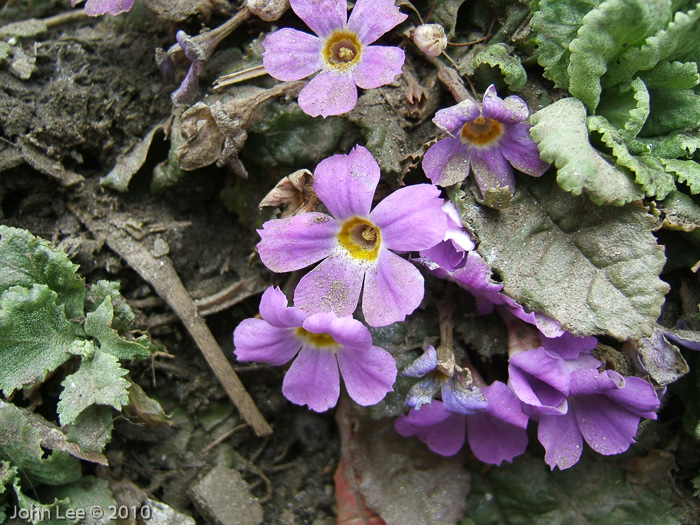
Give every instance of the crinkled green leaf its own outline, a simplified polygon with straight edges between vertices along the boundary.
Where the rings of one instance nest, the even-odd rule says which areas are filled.
[[[0,458],[7,460],[19,468],[23,475],[28,477],[32,482],[56,485],[74,481],[81,476],[80,461],[65,451],[56,449],[55,438],[51,433],[59,433],[62,437],[59,430],[51,427],[49,423],[39,416],[11,404],[0,401],[0,427],[2,431],[0,435]],[[52,450],[47,458],[42,446]]]
[[[681,90],[657,89],[650,90],[651,100],[651,112],[640,134],[646,136],[658,136],[675,131],[684,131],[697,128],[700,121],[700,95],[694,93],[693,89]]]
[[[98,505],[102,509],[104,516],[110,516],[113,512],[110,507],[114,508],[117,504],[109,487],[109,482],[103,479],[99,479],[91,475],[87,475],[72,483],[51,488],[50,495],[53,497],[67,502],[66,507],[74,509],[83,509],[88,511]],[[86,523],[93,524],[103,523],[103,520],[96,520],[91,516]],[[65,516],[65,510],[62,514]]]
[[[558,169],[557,182],[561,188],[578,196],[585,190],[590,199],[597,204],[609,204],[620,205],[643,198],[644,194],[627,173],[606,161],[589,143],[586,122],[586,111],[581,101],[574,98],[564,98],[532,115],[531,121],[534,125],[531,129],[531,136],[538,146],[542,159],[555,165]]]
[[[589,129],[599,133],[604,144],[610,148],[618,164],[632,171],[635,175],[635,181],[641,185],[647,196],[662,199],[676,188],[673,177],[668,174],[659,160],[649,155],[638,157],[629,153],[621,133],[615,128],[602,116],[590,116],[587,121]]]
[[[657,138],[650,138],[644,139],[645,144],[649,147],[650,151],[654,156],[667,159],[690,158],[696,151],[700,149],[700,137],[679,133],[670,136]]]
[[[70,358],[69,348],[77,342],[77,336],[80,332],[80,327],[66,319],[63,305],[57,304],[57,294],[45,285],[35,285],[30,289],[18,286],[5,291],[0,297],[0,387],[7,397],[16,389],[43,380],[47,373],[54,370]]]
[[[66,304],[66,314],[70,319],[82,317],[85,297],[84,279],[75,273],[79,266],[72,264],[64,252],[55,249],[45,240],[35,237],[25,230],[0,225],[0,293],[14,286],[30,287],[34,284],[44,284],[58,294],[58,304]]]
[[[62,520],[58,519],[58,515],[65,515],[64,511],[68,508],[69,500],[59,500],[54,498],[52,503],[43,503],[27,495],[20,485],[21,481],[18,477],[14,479],[13,486],[16,496],[18,508],[24,510],[30,518],[29,521],[32,525],[60,525],[61,522],[65,523],[65,518]],[[32,494],[37,491],[31,486]]]
[[[648,90],[641,79],[635,78],[632,82],[615,87],[606,91],[601,99],[597,113],[603,116],[614,126],[618,129],[623,141],[629,142],[636,138],[648,117],[650,109],[650,102]]]
[[[508,47],[502,43],[497,43],[486,47],[478,53],[473,60],[473,66],[475,69],[482,65],[486,65],[499,68],[505,82],[509,87],[511,91],[518,92],[522,90],[527,80],[527,74],[522,65],[519,57],[511,53]]]
[[[660,159],[660,160],[668,172],[676,176],[678,181],[687,185],[693,195],[700,193],[700,164],[692,160]]]
[[[86,297],[86,312],[93,312],[104,300],[107,296],[111,297],[114,315],[111,326],[120,333],[124,333],[129,329],[135,318],[135,314],[125,299],[120,293],[120,283],[103,280],[99,280],[90,287]]]
[[[438,23],[444,27],[448,40],[454,35],[456,22],[459,9],[466,0],[436,0],[433,2],[434,8],[433,15],[431,19],[431,23]]]
[[[536,523],[552,525],[589,524],[622,525],[636,524],[655,525],[669,525],[681,523],[673,515],[675,494],[671,480],[650,476],[641,483],[631,483],[628,479],[628,471],[620,467],[613,458],[596,455],[587,449],[578,464],[565,471],[550,471],[541,459],[526,455],[516,458],[512,464],[505,464],[498,468],[487,469],[473,468],[471,489],[467,497],[468,512],[458,525],[528,525]]]
[[[631,47],[614,62],[609,64],[608,71],[603,80],[603,86],[613,85],[631,80],[636,72],[649,70],[655,67],[660,61],[680,59],[683,54],[698,46],[700,39],[700,8],[696,7],[692,10],[687,12],[676,12],[671,23],[654,34],[647,33],[643,36],[649,36],[641,46]]]
[[[68,440],[73,443],[77,444],[82,452],[102,452],[107,443],[111,440],[111,434],[113,427],[112,408],[102,405],[91,405],[80,413],[73,423],[64,428]]]
[[[72,423],[82,411],[93,404],[108,405],[120,410],[129,400],[128,390],[129,382],[122,377],[129,372],[121,367],[117,358],[113,355],[102,350],[98,350],[92,357],[83,357],[79,370],[65,378],[62,384],[64,388],[60,395],[60,399],[57,409],[61,425],[66,425]]]
[[[113,355],[120,359],[141,359],[149,356],[155,349],[154,345],[150,342],[146,336],[142,336],[135,340],[128,340],[119,335],[111,326],[114,314],[111,296],[107,296],[96,310],[87,314],[84,328],[87,335],[94,337],[100,342],[100,349]]]
[[[6,518],[6,512],[7,504],[3,502],[7,499],[5,494],[12,485],[17,476],[18,471],[16,467],[5,461],[0,461],[0,523],[4,523]]]
[[[472,196],[462,193],[454,198],[465,222],[479,239],[478,250],[502,281],[505,293],[532,311],[539,311],[559,321],[565,329],[579,335],[607,334],[619,340],[646,337],[652,333],[669,286],[658,277],[665,263],[664,248],[658,245],[651,231],[656,221],[640,204],[630,204],[623,207],[596,207],[586,198],[573,196],[560,190],[548,177],[533,182],[521,181],[509,208],[502,211],[488,209],[478,205]]]
[[[6,59],[9,55],[12,48],[9,44],[3,41],[0,41],[0,62]]]
[[[571,53],[568,69],[570,83],[569,88],[570,93],[584,102],[592,113],[597,108],[602,88],[600,80],[608,68],[608,64],[618,59],[628,48],[642,45],[646,36],[654,33],[668,24],[673,16],[672,0],[607,0],[585,15],[576,37],[569,46]]]
[[[538,46],[538,63],[545,68],[544,76],[553,81],[557,88],[569,89],[569,76],[568,69],[571,52],[569,46],[576,36],[585,15],[592,9],[601,4],[603,0],[572,0],[568,1],[556,0],[539,0],[538,5],[533,7],[532,27],[536,34],[535,40]]]
[[[664,217],[663,226],[668,229],[688,232],[700,228],[700,206],[690,197],[681,192],[673,190],[663,201],[657,203],[658,208],[664,212]]]
[[[697,64],[693,62],[676,62],[660,61],[651,71],[640,73],[640,77],[650,89],[688,89],[697,85],[700,81],[700,77]]]

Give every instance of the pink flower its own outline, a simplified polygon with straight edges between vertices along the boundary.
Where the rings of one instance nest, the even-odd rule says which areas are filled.
[[[265,362],[274,365],[281,365],[296,357],[284,378],[282,392],[291,402],[301,405],[308,405],[310,409],[321,412],[335,406],[339,396],[340,388],[339,367],[349,395],[357,403],[364,406],[374,405],[383,399],[387,393],[393,391],[392,386],[397,374],[394,358],[386,350],[373,345],[369,330],[361,323],[351,317],[338,318],[334,313],[320,313],[309,315],[297,308],[287,306],[287,299],[280,289],[271,287],[263,294],[260,305],[261,319],[253,318],[242,321],[235,330],[233,337],[236,355],[239,360]]]
[[[404,319],[418,307],[424,295],[424,281],[418,269],[392,251],[406,252],[427,249],[442,241],[447,225],[439,189],[429,184],[409,186],[397,190],[370,211],[374,193],[380,177],[379,166],[366,148],[357,145],[348,155],[336,155],[320,162],[314,173],[314,188],[320,200],[333,216],[314,212],[266,222],[258,232],[262,239],[257,248],[263,263],[274,272],[286,272],[300,269],[320,261],[319,265],[302,278],[295,292],[294,301],[296,306],[309,313],[329,311],[340,317],[351,315],[355,310],[364,286],[362,308],[366,322],[372,326],[385,326]]]
[[[370,89],[391,83],[401,72],[405,57],[403,51],[397,47],[377,46],[370,45],[385,33],[406,19],[407,15],[400,13],[393,0],[358,0],[348,20],[347,15],[347,0],[291,0],[291,8],[318,36],[311,35],[291,28],[284,28],[269,35],[264,42],[263,64],[268,73],[276,79],[286,81],[300,80],[320,71],[299,94],[298,103],[302,110],[312,116],[326,116],[343,114],[353,109],[357,101],[357,88]]]
[[[133,7],[135,0],[87,0],[85,7],[85,14],[89,16],[98,16],[108,14],[115,16],[128,11]],[[71,6],[74,7],[81,1],[79,0],[71,0]]]

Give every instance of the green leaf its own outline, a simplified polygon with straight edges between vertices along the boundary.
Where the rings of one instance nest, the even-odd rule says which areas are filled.
[[[600,79],[606,72],[610,63],[616,60],[631,47],[636,47],[643,43],[646,36],[654,33],[668,24],[673,14],[671,0],[607,0],[584,16],[583,23],[578,31],[577,36],[570,44],[571,55],[568,70],[570,81],[569,92],[584,102],[591,112],[596,111],[602,89]]]
[[[0,461],[0,523],[5,523],[6,515],[5,511],[7,506],[4,502],[6,498],[5,494],[7,490],[7,487],[11,486],[17,477],[17,467],[16,467],[5,461]]]
[[[436,0],[433,2],[434,8],[433,15],[431,19],[431,23],[438,23],[444,27],[448,40],[454,36],[456,22],[459,9],[465,0]]]
[[[632,79],[636,72],[650,70],[663,60],[670,60],[678,59],[685,53],[698,46],[700,39],[700,8],[698,7],[687,13],[676,12],[672,21],[666,27],[661,29],[652,36],[648,36],[642,46],[631,47],[615,62],[609,64],[609,69],[603,80],[603,85],[607,86],[628,81]]]
[[[74,422],[64,428],[68,441],[77,444],[82,452],[102,452],[107,443],[111,440],[111,434],[113,427],[113,422],[112,411],[110,407],[102,405],[91,405],[80,413]]]
[[[590,130],[600,133],[603,143],[610,148],[618,164],[631,170],[635,175],[635,181],[640,184],[647,196],[662,199],[670,192],[675,190],[675,184],[672,176],[668,174],[659,160],[654,157],[647,155],[639,157],[630,154],[625,144],[621,133],[616,129],[602,116],[593,116],[588,118],[588,126]]]
[[[103,280],[99,280],[89,288],[86,298],[86,312],[92,312],[109,296],[112,302],[114,315],[111,326],[120,333],[124,333],[129,329],[135,318],[135,314],[125,299],[120,293],[120,283]]]
[[[516,458],[513,463],[490,469],[473,468],[471,490],[467,497],[468,512],[458,525],[528,525],[534,523],[545,523],[550,525],[589,524],[622,525],[641,523],[652,525],[668,525],[681,523],[672,516],[675,497],[673,484],[660,476],[637,483],[628,482],[629,471],[619,467],[612,458],[594,455],[588,449],[577,465],[568,470],[551,472],[541,459],[527,455]]]
[[[597,113],[605,118],[618,129],[623,140],[628,143],[637,137],[648,117],[650,109],[649,93],[643,81],[636,77],[632,82],[605,91],[598,107]]]
[[[667,137],[644,139],[644,141],[649,147],[654,156],[667,159],[688,158],[692,156],[696,150],[700,150],[700,137],[693,136],[681,133]]]
[[[578,196],[585,190],[591,200],[597,204],[609,204],[620,205],[643,198],[644,194],[629,175],[607,161],[589,144],[586,120],[586,111],[581,101],[573,98],[564,98],[532,115],[531,121],[534,125],[531,129],[531,136],[537,144],[543,160],[554,164],[558,168],[557,182],[561,188]]]
[[[697,64],[693,62],[675,62],[661,61],[651,71],[641,73],[640,77],[650,89],[657,89],[661,88],[668,89],[688,89],[697,85],[700,81],[700,77]]]
[[[668,229],[689,232],[694,230],[700,227],[700,206],[690,197],[681,192],[673,190],[663,201],[657,203],[658,208],[664,212],[664,217],[663,226]]]
[[[539,0],[537,7],[533,7],[532,27],[536,34],[535,40],[538,46],[538,63],[545,68],[544,76],[553,81],[556,88],[569,89],[569,76],[568,69],[571,52],[569,46],[576,36],[585,15],[592,9],[601,4],[603,0]]]
[[[30,289],[17,286],[5,291],[0,298],[0,387],[7,397],[16,389],[44,380],[48,372],[53,371],[70,358],[69,348],[76,343],[80,327],[66,319],[63,305],[57,304],[57,294],[45,285],[35,285]]]
[[[113,355],[102,350],[98,350],[92,357],[83,357],[80,368],[73,374],[66,377],[62,383],[63,388],[57,408],[61,426],[73,423],[79,414],[88,407],[94,404],[113,406],[117,411],[129,402],[128,388],[130,383],[122,377],[129,372],[121,368],[117,358]]]
[[[651,99],[651,113],[640,134],[646,136],[657,136],[676,131],[683,131],[697,128],[700,121],[700,95],[695,94],[692,89],[682,90],[657,89],[650,91]]]
[[[29,517],[28,522],[34,525],[59,525],[63,520],[59,521],[58,514],[67,508],[68,500],[62,500],[54,499],[52,503],[48,504],[43,503],[26,495],[22,489],[19,478],[15,478],[13,485],[17,501],[18,508],[26,512]],[[31,491],[36,493],[36,490]]]
[[[125,339],[121,336],[111,327],[114,315],[111,295],[107,296],[96,310],[87,314],[84,328],[87,335],[94,337],[99,341],[101,350],[114,355],[119,359],[141,359],[149,356],[155,349],[146,336],[142,336],[135,340],[131,341]]]
[[[502,211],[487,209],[477,204],[473,197],[463,193],[455,200],[463,219],[480,241],[478,250],[504,283],[504,293],[533,311],[539,311],[559,321],[565,329],[577,335],[605,334],[622,341],[631,338],[637,339],[651,335],[669,286],[658,278],[665,262],[663,247],[659,246],[651,231],[655,222],[641,205],[633,204],[622,207],[596,207],[585,198],[572,196],[551,185],[551,179],[546,177],[535,182],[521,182],[509,208]]]
[[[0,401],[0,427],[3,431],[0,437],[0,458],[7,460],[19,468],[23,475],[28,477],[33,483],[43,483],[57,485],[74,481],[81,477],[80,461],[63,450],[57,450],[63,443],[52,434],[65,438],[58,429],[54,428],[47,422],[37,415],[8,403]],[[47,458],[42,446],[52,450]]]
[[[527,74],[521,63],[520,58],[512,54],[508,47],[502,43],[497,43],[486,47],[479,52],[473,59],[473,66],[475,69],[483,65],[494,67],[498,67],[506,83],[512,92],[520,92],[524,87],[527,80]]]
[[[81,509],[88,511],[98,505],[102,510],[105,517],[111,515],[110,507],[115,507],[117,504],[109,487],[109,482],[103,479],[99,479],[91,475],[86,475],[75,482],[57,487],[52,487],[49,493],[52,497],[68,502],[64,504],[66,508]],[[100,520],[96,520],[91,523],[104,523]],[[62,513],[65,517],[65,507]]]
[[[47,26],[45,22],[38,19],[32,18],[16,22],[10,23],[0,27],[0,36],[6,36],[20,38],[24,38],[35,37],[47,31]]]
[[[700,193],[700,164],[692,160],[661,159],[662,164],[663,164],[668,172],[676,176],[678,181],[687,185],[693,195]]]
[[[35,237],[25,230],[0,225],[0,269],[0,294],[13,286],[23,286],[28,288],[35,284],[44,284],[58,294],[58,304],[66,304],[66,314],[70,319],[82,318],[85,294],[85,287],[83,278],[76,274],[78,266],[71,263],[66,254],[53,248],[47,241]]]

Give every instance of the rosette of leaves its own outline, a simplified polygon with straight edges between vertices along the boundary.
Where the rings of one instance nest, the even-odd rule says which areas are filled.
[[[126,377],[127,373],[120,361],[144,359],[156,348],[145,335],[135,338],[128,332],[135,315],[119,292],[118,283],[99,281],[86,290],[84,279],[76,273],[78,267],[70,262],[66,254],[51,247],[49,243],[21,229],[0,226],[0,328],[0,390],[8,402],[20,398],[17,391],[24,389],[31,392],[33,404],[54,405],[59,421],[50,421],[31,410],[0,400],[0,491],[0,523],[9,498],[22,508],[49,509],[43,514],[85,504],[115,505],[106,482],[89,476],[82,477],[80,459],[105,464],[107,460],[101,453],[111,436],[113,409],[120,411],[128,405],[143,402],[145,394]],[[41,386],[47,377],[62,378],[58,402]]]
[[[532,137],[538,144],[543,159],[556,165],[558,172],[557,181],[562,188],[577,195],[585,191],[594,203],[620,205],[646,197],[661,200],[676,196],[677,191],[694,195],[700,192],[700,167],[698,161],[700,110],[700,76],[697,68],[700,57],[700,3],[682,0],[532,0],[534,40],[538,47],[538,61],[544,68],[544,76],[554,82],[555,87],[567,90],[576,99],[561,99],[533,116]]]

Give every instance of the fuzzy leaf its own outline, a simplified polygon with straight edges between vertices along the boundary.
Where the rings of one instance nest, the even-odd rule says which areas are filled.
[[[610,148],[618,164],[632,171],[635,175],[635,181],[639,184],[649,197],[656,196],[659,200],[663,198],[676,188],[673,178],[668,174],[659,160],[654,157],[647,155],[639,157],[630,154],[625,144],[621,133],[616,129],[602,116],[591,116],[587,121],[589,129],[599,133],[604,144]]]
[[[570,0],[564,2],[560,0],[539,0],[537,8],[533,8],[532,28],[537,33],[535,40],[538,46],[538,63],[545,68],[544,76],[553,81],[557,88],[569,89],[569,78],[568,67],[571,53],[568,47],[575,38],[584,17],[590,10],[601,4],[603,0]]]
[[[84,328],[87,335],[94,337],[99,341],[101,350],[114,355],[119,359],[141,359],[147,357],[153,352],[155,347],[150,342],[146,336],[142,336],[137,339],[132,341],[124,339],[111,327],[114,315],[113,313],[112,296],[107,296],[96,310],[87,314]]]
[[[690,191],[693,195],[700,193],[700,164],[692,160],[660,159],[667,171],[675,176],[679,182],[684,183],[689,187]]]
[[[88,407],[94,404],[111,406],[118,410],[129,402],[128,390],[129,382],[122,377],[128,372],[119,366],[119,362],[115,356],[99,349],[92,357],[83,357],[80,367],[77,372],[66,377],[62,383],[64,389],[61,393],[57,409],[61,426],[73,423],[79,414]]]
[[[651,113],[640,134],[646,136],[659,136],[675,131],[683,131],[697,128],[700,121],[700,95],[695,94],[692,89],[682,90],[659,89],[650,91],[651,99]]]
[[[700,227],[700,206],[694,202],[692,198],[681,192],[673,190],[663,201],[657,203],[658,208],[664,213],[663,227],[672,230],[690,232]]]
[[[86,475],[79,480],[72,483],[52,488],[49,494],[53,497],[62,500],[67,500],[66,508],[79,509],[92,509],[98,506],[102,509],[104,516],[109,516],[111,512],[110,507],[113,509],[117,504],[109,487],[109,482],[103,479],[99,479],[91,475]],[[90,521],[91,516],[86,523],[93,523],[97,525],[101,520]],[[65,516],[65,510],[61,513]]]
[[[80,327],[66,319],[63,305],[57,304],[57,294],[45,285],[35,285],[30,289],[18,286],[5,291],[0,298],[0,387],[7,397],[16,389],[45,379],[48,372],[53,371],[71,357],[70,347],[77,343]]]
[[[657,89],[661,88],[668,89],[688,89],[697,85],[700,81],[700,77],[697,64],[693,62],[675,62],[661,61],[651,71],[642,73],[639,76],[650,89]]]
[[[107,296],[111,297],[114,315],[111,326],[120,333],[126,332],[130,327],[135,318],[135,314],[125,299],[120,293],[120,283],[103,280],[99,280],[90,287],[86,297],[86,312],[94,312]]]
[[[654,156],[666,159],[691,158],[695,151],[700,149],[700,137],[679,133],[668,137],[645,139],[644,141],[651,151]]]
[[[44,284],[58,294],[57,304],[66,304],[66,315],[70,319],[83,317],[85,290],[84,279],[76,274],[78,266],[70,262],[66,254],[55,249],[45,240],[35,237],[25,230],[0,225],[0,289],[1,293],[13,286],[23,286],[28,288],[35,284]]]
[[[592,455],[588,450],[575,467],[568,470],[550,472],[541,459],[525,455],[516,458],[512,464],[506,464],[496,469],[483,470],[477,467],[472,469],[472,489],[467,497],[468,512],[458,525],[524,525],[534,523],[545,523],[549,525],[585,524],[624,525],[635,523],[662,525],[674,525],[680,523],[672,515],[675,487],[661,476],[646,474],[647,478],[635,483],[629,483],[629,469],[621,469],[612,458]]]
[[[448,40],[454,36],[456,22],[459,9],[466,0],[435,0],[433,4],[434,8],[433,15],[431,19],[431,22],[437,23],[443,26],[445,30]]]
[[[486,47],[478,53],[473,60],[473,66],[475,69],[482,65],[494,67],[498,67],[503,77],[505,82],[513,92],[518,92],[523,89],[527,80],[527,74],[521,63],[520,58],[510,52],[508,46],[502,43],[497,43]]]
[[[597,113],[605,118],[618,129],[622,139],[628,143],[635,138],[641,130],[648,117],[650,109],[649,93],[643,81],[636,77],[632,82],[607,90],[600,102]]]
[[[622,207],[596,207],[585,198],[572,196],[551,185],[551,179],[547,177],[533,183],[521,182],[509,208],[503,211],[491,210],[478,205],[472,196],[461,193],[455,200],[465,222],[480,240],[478,250],[504,283],[504,293],[533,311],[539,311],[559,321],[563,328],[577,335],[606,334],[622,341],[631,338],[639,339],[652,333],[668,288],[658,277],[665,263],[664,248],[658,245],[651,231],[655,221],[641,205],[633,204]]]
[[[670,22],[672,15],[672,0],[607,0],[585,16],[576,37],[570,44],[571,55],[568,70],[570,81],[569,93],[583,101],[592,113],[597,108],[602,88],[600,80],[608,68],[608,64],[618,59],[628,48],[641,45],[646,35],[652,34],[664,27]]]
[[[80,413],[73,423],[64,428],[68,440],[72,443],[77,444],[82,452],[95,452],[100,453],[111,439],[111,434],[113,427],[112,409],[107,406],[101,405],[91,405]]]
[[[616,62],[610,63],[608,71],[603,79],[603,86],[626,82],[632,79],[636,72],[649,70],[655,67],[660,61],[677,59],[692,49],[697,47],[700,40],[700,7],[687,12],[676,12],[672,21],[665,28],[661,29],[652,36],[648,36],[643,44],[637,47],[630,47]]]
[[[531,136],[537,144],[543,160],[554,164],[558,168],[557,182],[561,188],[578,196],[585,190],[591,200],[597,204],[609,204],[620,205],[643,198],[644,194],[629,175],[607,161],[589,144],[586,123],[586,111],[581,101],[574,98],[564,98],[537,112],[530,119],[534,125],[531,129]]]

